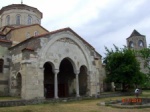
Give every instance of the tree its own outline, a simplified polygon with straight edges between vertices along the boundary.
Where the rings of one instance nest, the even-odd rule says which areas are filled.
[[[149,72],[146,74],[146,80],[144,84],[143,85],[143,86],[148,87],[150,87],[150,44],[148,48],[146,48],[142,49],[138,52],[141,57],[143,58],[144,62],[144,67],[148,69]]]
[[[137,84],[135,85],[143,83],[144,79],[144,74],[140,72],[140,66],[135,56],[136,52],[124,46],[124,48],[120,48],[120,49],[116,46],[114,45],[115,50],[111,49],[110,51],[106,46],[105,49],[107,53],[105,53],[106,55],[105,59],[104,57],[104,62],[106,65],[106,77],[107,75],[106,81],[110,82],[121,83],[123,86],[123,90],[125,90],[125,85],[128,84],[130,85]]]

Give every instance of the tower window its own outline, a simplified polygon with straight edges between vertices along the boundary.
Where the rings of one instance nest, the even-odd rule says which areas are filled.
[[[16,18],[16,25],[20,25],[20,20],[21,16],[19,15],[17,15]]]
[[[139,47],[144,47],[144,44],[142,40],[139,40],[138,43]]]
[[[129,42],[129,47],[132,48],[134,47],[134,45],[132,41]]]
[[[30,16],[28,16],[28,25],[32,24],[32,17]]]
[[[0,59],[0,73],[3,73],[3,68],[4,60],[2,59]]]
[[[10,25],[10,17],[9,14],[6,18],[6,25]]]

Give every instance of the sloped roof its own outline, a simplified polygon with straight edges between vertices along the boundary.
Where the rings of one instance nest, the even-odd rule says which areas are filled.
[[[0,39],[0,42],[11,43],[12,43],[12,41],[4,39]]]
[[[3,32],[0,32],[0,35],[4,35]]]
[[[19,43],[14,46],[13,46],[10,48],[8,49],[11,49],[17,47],[19,45],[32,39],[40,38],[44,36],[50,35],[64,31],[70,31],[80,39],[90,47],[95,50],[93,46],[91,45],[81,37],[70,28],[68,26],[67,28],[63,28],[58,30],[52,31],[48,33],[43,34],[35,36],[32,36],[32,37],[25,40]]]
[[[7,26],[9,25],[2,27],[2,33],[6,28],[10,28],[13,29],[15,27],[11,26]]]
[[[34,51],[34,49],[27,47],[23,49],[22,48],[22,52],[26,50],[29,51]]]
[[[144,36],[142,35],[138,32],[138,31],[134,29],[130,36],[130,37],[137,36]]]
[[[12,27],[12,28],[7,34],[12,31],[25,28],[33,26],[37,26],[35,25],[39,26],[46,31],[49,32],[49,31],[40,25],[38,24],[30,24],[32,25],[28,25],[17,27]]]

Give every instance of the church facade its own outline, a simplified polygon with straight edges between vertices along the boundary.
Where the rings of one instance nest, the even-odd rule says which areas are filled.
[[[46,98],[74,97],[99,95],[100,92],[103,92],[103,80],[105,76],[100,54],[96,52],[94,48],[87,42],[75,32],[70,28],[65,28],[54,31],[49,31],[41,26],[41,21],[43,14],[36,8],[22,4],[13,4],[3,7],[0,11],[0,96],[4,95],[19,96],[23,99]]]

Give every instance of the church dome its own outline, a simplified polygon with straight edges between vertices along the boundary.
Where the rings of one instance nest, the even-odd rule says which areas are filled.
[[[36,8],[23,4],[11,4],[13,5],[9,5],[1,8],[3,9],[0,10],[0,27],[7,26],[20,26],[24,25],[37,24],[41,24],[41,20],[43,15],[42,16],[42,12],[41,12]]]

